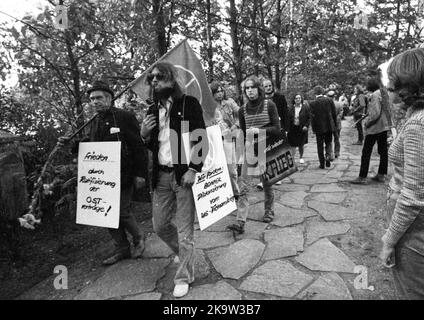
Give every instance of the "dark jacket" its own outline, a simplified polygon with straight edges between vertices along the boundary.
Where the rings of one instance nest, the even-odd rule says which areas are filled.
[[[171,142],[172,156],[177,155],[178,159],[173,159],[173,163],[176,181],[180,186],[182,176],[185,174],[189,167],[201,173],[203,162],[207,155],[209,146],[204,123],[202,107],[199,102],[194,96],[184,95],[174,100],[170,112],[170,130],[173,130],[178,138],[178,143]],[[146,114],[154,114],[156,121],[156,127],[152,130],[149,141],[147,143],[147,147],[152,151],[153,159],[152,188],[155,189],[157,185],[159,173],[159,161],[158,157],[159,151],[159,109],[158,104],[152,104]],[[198,154],[201,161],[198,163],[194,163],[190,160],[185,161],[185,156],[182,157],[184,150],[182,140],[182,133],[181,128],[183,120],[188,122],[190,134],[197,129],[204,130],[202,135],[199,135],[197,140],[191,142],[192,147],[200,142],[202,147]],[[206,139],[205,142],[201,140]]]
[[[336,129],[337,118],[335,105],[332,99],[323,96],[319,96],[314,100],[310,103],[312,119],[312,128],[315,134],[322,134],[330,132],[334,132]]]
[[[299,117],[299,127],[303,128],[304,127],[309,127],[311,120],[311,113],[309,105],[305,100],[300,110]],[[289,108],[288,116],[289,120],[289,132],[292,131],[293,127],[294,127],[295,109],[294,105]]]
[[[147,178],[147,168],[146,164],[148,160],[147,155],[147,151],[144,146],[140,134],[140,126],[134,114],[128,111],[112,107],[104,112],[100,112],[89,126],[88,135],[84,140],[93,142],[110,141],[121,141],[121,187],[125,188],[131,186],[135,176]],[[110,133],[111,127],[119,128],[119,133]]]
[[[282,130],[285,131],[289,131],[289,121],[288,108],[286,99],[284,95],[277,92],[276,91],[273,95],[272,100],[276,106],[280,120],[280,125]]]

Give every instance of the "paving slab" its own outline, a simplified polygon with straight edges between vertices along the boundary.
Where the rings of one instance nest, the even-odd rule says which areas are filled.
[[[336,184],[317,184],[312,187],[311,192],[318,192],[323,193],[327,192],[328,193],[345,192],[346,190],[340,187]]]
[[[316,193],[312,195],[311,200],[314,200],[328,203],[339,204],[343,202],[348,194],[347,192],[335,192],[333,193],[329,192],[325,192],[323,193]]]
[[[358,214],[353,210],[351,208],[347,208],[340,205],[332,204],[314,200],[310,200],[312,201],[308,201],[308,207],[315,210],[327,221],[335,221],[340,220],[357,218]]]
[[[224,280],[221,280],[216,283],[211,284],[207,284],[191,288],[188,294],[180,300],[242,300],[242,294]]]
[[[104,274],[98,279],[74,298],[76,300],[103,300],[142,293],[152,292],[156,287],[157,281],[165,275],[165,267],[170,263],[168,259],[131,259],[121,261],[107,268]]]
[[[209,232],[222,232],[229,231],[225,228],[229,225],[235,221],[235,216],[230,214],[226,216],[220,220],[216,222],[207,228],[202,231]]]
[[[275,202],[274,207],[275,216],[273,221],[270,223],[273,225],[284,227],[298,224],[303,222],[306,218],[318,215],[315,211],[308,209],[297,209],[285,206]]]
[[[304,200],[307,195],[309,194],[303,191],[297,191],[295,192],[288,192],[282,193],[278,199],[276,198],[275,200],[284,205],[290,207],[297,208],[301,208],[303,205]]]
[[[296,226],[298,227],[286,228],[281,228],[270,230],[265,231],[264,239],[267,244],[265,252],[262,258],[264,260],[273,260],[291,256],[295,256],[299,252],[303,251],[304,239],[303,235],[304,227],[302,226]]]
[[[312,221],[307,224],[306,229],[306,239],[305,244],[309,246],[311,244],[319,239],[324,237],[336,235],[343,234],[347,233],[351,228],[350,224],[346,223],[334,222],[322,222]]]
[[[167,244],[158,237],[156,233],[153,233],[147,237],[146,238],[145,245],[145,249],[143,253],[143,257],[146,258],[166,258],[173,254],[173,251],[169,248]]]
[[[294,267],[288,261],[276,260],[267,262],[258,268],[254,270],[252,274],[245,279],[240,286],[238,290],[242,290],[290,298],[295,296],[300,290],[313,280],[313,277],[305,273],[300,271]]]
[[[350,258],[345,255],[342,251],[332,244],[329,240],[325,238],[318,241],[313,244],[305,249],[306,250],[294,259],[307,268],[313,271],[320,271],[354,273],[354,269],[355,265]]]
[[[292,183],[288,184],[274,185],[275,190],[277,190],[281,192],[287,192],[304,191],[308,191],[310,188],[310,186],[302,184],[297,184]]]
[[[300,299],[309,300],[353,300],[349,290],[342,278],[336,273],[328,273],[321,276],[310,286],[302,292],[299,296]]]
[[[218,272],[225,278],[239,279],[251,270],[260,261],[266,246],[260,241],[249,239],[243,239],[225,248],[220,248],[207,252],[208,256],[216,270]]]
[[[319,183],[323,184],[330,183],[335,183],[337,182],[337,178],[335,178],[325,177],[326,171],[319,169],[323,171],[322,174],[302,174],[304,175],[298,177],[293,180],[295,184],[312,185],[318,184]]]
[[[207,249],[214,248],[222,246],[226,246],[234,242],[233,234],[231,231],[223,232],[212,232],[198,231],[194,231],[194,241],[196,248],[203,249]]]

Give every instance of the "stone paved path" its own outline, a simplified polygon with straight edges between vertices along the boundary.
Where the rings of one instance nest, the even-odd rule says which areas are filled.
[[[350,148],[354,133],[350,126],[352,119],[343,121],[341,157],[332,163],[329,169],[318,169],[315,138],[311,133],[305,152],[305,165],[299,165],[299,171],[283,181],[283,185],[275,186],[275,220],[268,224],[262,222],[263,210],[263,192],[258,191],[250,196],[252,203],[245,233],[235,239],[232,233],[225,230],[226,226],[235,220],[235,215],[230,215],[204,231],[197,230],[195,234],[196,254],[196,279],[185,299],[339,299],[348,300],[352,299],[355,266],[362,263],[359,258],[361,254],[349,252],[346,244],[353,225],[357,226],[371,208],[381,206],[384,201],[384,185],[373,185],[366,188],[355,187],[345,182],[358,175],[360,160],[360,147]],[[123,261],[104,270],[98,278],[81,289],[74,299],[172,299],[172,279],[176,269],[171,252],[154,233],[148,238],[144,259]],[[375,170],[377,163],[372,159],[370,171]],[[367,255],[366,240],[360,249]],[[372,196],[363,201],[371,191]]]

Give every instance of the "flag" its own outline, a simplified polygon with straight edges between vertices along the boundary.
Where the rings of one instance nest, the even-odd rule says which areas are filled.
[[[208,84],[207,79],[200,62],[195,53],[187,42],[186,38],[160,58],[157,62],[162,61],[171,63],[178,69],[178,81],[185,92],[185,94],[196,97],[199,101],[203,109],[205,120],[212,120],[215,115],[216,104]],[[145,71],[130,85],[132,90],[141,98],[147,98],[149,88],[145,81],[147,76],[151,72],[153,65]]]

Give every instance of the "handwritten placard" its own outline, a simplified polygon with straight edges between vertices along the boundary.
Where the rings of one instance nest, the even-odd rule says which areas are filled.
[[[78,161],[78,182],[77,205],[76,223],[80,224],[111,228],[119,228],[120,204],[120,168],[121,142],[87,142],[79,144]]]
[[[209,141],[209,152],[204,162],[203,171],[196,174],[196,181],[192,188],[200,229],[203,230],[226,216],[237,209],[229,175],[222,140],[221,131],[219,126],[212,126],[207,128],[207,134]],[[183,135],[183,139],[187,156],[188,158],[188,136]]]

